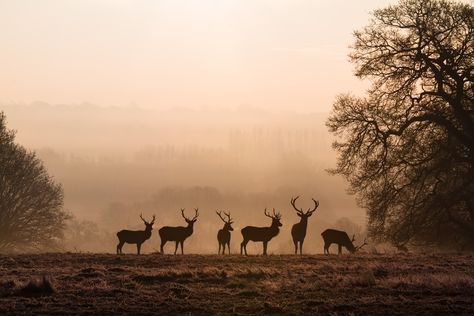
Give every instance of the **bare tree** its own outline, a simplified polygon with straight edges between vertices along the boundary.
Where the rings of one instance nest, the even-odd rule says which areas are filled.
[[[66,220],[68,216],[63,210],[63,192],[61,186],[54,181],[48,174],[41,160],[33,153],[14,142],[15,133],[6,127],[6,119],[4,113],[0,111],[0,252],[58,249],[58,243],[62,238]]]
[[[396,5],[374,11],[370,24],[360,31],[355,32],[355,42],[350,58],[355,65],[357,77],[371,79],[373,84],[366,98],[343,95],[338,97],[327,123],[330,130],[340,138],[333,146],[339,153],[338,165],[332,172],[343,175],[349,180],[352,192],[357,194],[360,205],[368,209],[370,236],[387,240],[395,244],[418,243],[443,244],[452,243],[474,247],[474,9],[471,5],[441,0],[402,0]]]
[[[117,246],[117,254],[122,254],[122,248],[125,243],[133,244],[137,244],[137,255],[140,255],[141,245],[147,240],[151,237],[153,227],[155,220],[155,216],[154,214],[151,222],[147,222],[142,216],[140,213],[140,217],[145,225],[145,230],[141,231],[122,230],[117,233],[117,236],[119,240],[119,244]]]
[[[219,254],[221,253],[221,246],[222,248],[222,254],[225,254],[225,247],[227,244],[229,255],[230,253],[230,245],[231,235],[230,231],[233,231],[233,227],[231,226],[233,222],[229,213],[224,212],[224,213],[227,217],[227,221],[222,215],[222,211],[216,212],[217,214],[221,219],[224,223],[224,224],[223,228],[218,231],[217,237],[219,245],[218,255]]]
[[[181,246],[181,251],[184,255],[183,246],[184,242],[188,237],[192,235],[193,231],[193,226],[196,221],[199,215],[198,208],[195,208],[195,216],[191,219],[187,218],[184,214],[185,209],[181,209],[181,214],[183,218],[184,218],[188,225],[185,227],[181,226],[175,227],[165,226],[159,229],[159,234],[161,239],[160,252],[164,254],[164,247],[167,241],[175,241],[175,250],[174,254],[176,254],[178,248],[178,244],[182,245]]]
[[[273,215],[269,214],[265,208],[264,214],[268,217],[272,219],[272,224],[268,227],[260,227],[248,226],[244,227],[241,231],[243,238],[241,245],[241,256],[244,250],[247,256],[247,251],[246,246],[249,241],[254,241],[256,242],[261,241],[263,244],[263,255],[267,255],[267,245],[269,241],[279,233],[279,229],[282,225],[281,220],[281,213],[275,213],[275,209],[273,209]]]
[[[308,209],[305,213],[302,208],[298,209],[295,204],[299,196],[295,197],[297,198],[292,198],[290,203],[296,211],[298,216],[301,218],[299,223],[293,225],[291,232],[295,248],[295,254],[297,254],[298,246],[298,242],[300,249],[300,253],[302,256],[302,248],[304,240],[306,235],[308,219],[316,210],[320,203],[313,198],[314,205],[314,209]]]

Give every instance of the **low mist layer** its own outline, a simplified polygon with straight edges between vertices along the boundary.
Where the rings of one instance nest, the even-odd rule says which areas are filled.
[[[334,166],[335,156],[331,149],[332,140],[325,128],[326,113],[271,113],[247,105],[232,110],[201,109],[203,110],[175,109],[164,111],[129,108],[100,107],[88,104],[71,106],[38,103],[29,105],[2,104],[10,127],[17,130],[17,142],[36,151],[54,177],[63,185],[65,194],[65,208],[75,216],[66,232],[67,242],[66,248],[84,251],[115,251],[116,239],[115,232],[121,229],[142,229],[144,225],[138,216],[142,213],[146,217],[157,216],[154,234],[142,249],[146,252],[159,250],[158,228],[165,225],[186,225],[178,210],[185,208],[190,212],[198,206],[201,214],[195,226],[194,233],[185,243],[185,251],[196,253],[211,253],[217,251],[216,233],[224,225],[214,211],[219,210],[230,211],[235,221],[231,247],[235,253],[241,240],[240,229],[246,225],[267,226],[271,221],[262,213],[265,207],[282,212],[283,226],[279,235],[270,243],[269,253],[287,253],[293,251],[290,233],[291,226],[299,220],[290,204],[290,197],[302,195],[298,202],[304,209],[312,206],[312,197],[320,201],[320,206],[309,222],[305,252],[322,252],[321,230],[342,224],[340,218],[346,218],[344,228],[359,234],[365,222],[364,212],[356,206],[352,196],[347,195],[342,179],[329,175],[325,170]],[[261,253],[260,243],[253,248],[249,243],[249,252]],[[168,245],[167,252],[174,250],[174,246]],[[123,250],[135,251],[131,245]]]

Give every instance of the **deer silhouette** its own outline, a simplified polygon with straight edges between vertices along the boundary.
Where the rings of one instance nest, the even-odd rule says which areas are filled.
[[[191,219],[187,218],[184,214],[185,209],[181,209],[181,214],[189,226],[184,227],[183,226],[175,227],[165,226],[159,229],[159,233],[161,240],[160,252],[163,254],[164,252],[163,248],[167,241],[175,241],[175,250],[174,254],[176,254],[178,248],[178,244],[182,245],[181,246],[181,253],[184,254],[183,248],[183,244],[186,239],[193,233],[193,226],[199,216],[198,209],[199,208],[195,208],[195,216]]]
[[[140,255],[140,250],[143,243],[151,237],[151,234],[155,220],[155,214],[151,222],[147,222],[140,213],[140,217],[143,221],[145,225],[145,230],[141,231],[122,230],[117,233],[117,236],[119,240],[119,244],[117,246],[117,254],[122,254],[122,248],[125,243],[136,244],[137,246],[137,255]]]
[[[230,243],[231,235],[230,231],[233,231],[233,227],[230,225],[233,223],[231,218],[230,213],[223,212],[228,217],[227,221],[222,215],[222,211],[216,211],[216,212],[224,223],[224,224],[223,228],[218,231],[217,237],[219,245],[218,255],[219,254],[221,253],[221,246],[222,248],[222,254],[225,254],[225,249],[226,243],[228,248],[228,252],[230,255]]]
[[[275,213],[275,209],[273,209],[273,215],[267,213],[267,209],[265,208],[264,214],[268,217],[272,219],[272,223],[270,227],[260,227],[248,226],[242,229],[241,231],[243,238],[241,245],[241,256],[244,249],[246,256],[247,252],[246,246],[249,241],[259,242],[260,240],[263,244],[263,255],[267,255],[267,245],[269,241],[279,233],[279,229],[282,225],[281,220],[281,213]]]
[[[342,247],[345,247],[349,252],[354,253],[360,249],[367,244],[365,239],[363,244],[359,246],[355,247],[353,243],[355,240],[355,235],[353,235],[352,240],[349,237],[346,232],[333,229],[327,229],[321,234],[324,241],[324,253],[329,255],[329,249],[330,245],[334,243],[338,245],[338,254],[342,254]]]
[[[305,213],[302,208],[298,209],[295,204],[299,196],[295,197],[297,198],[292,198],[290,203],[296,211],[298,216],[301,218],[299,223],[293,225],[291,232],[292,237],[295,248],[295,255],[298,251],[298,244],[299,242],[300,254],[302,256],[302,248],[304,240],[306,235],[308,219],[316,210],[319,206],[319,202],[314,199],[312,199],[314,203],[314,207],[312,210],[308,209]]]

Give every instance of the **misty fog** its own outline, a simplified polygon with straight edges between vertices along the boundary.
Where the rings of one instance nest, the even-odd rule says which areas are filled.
[[[283,226],[278,236],[269,243],[269,253],[293,253],[290,228],[300,220],[290,204],[290,198],[299,195],[298,205],[306,209],[312,206],[311,198],[319,200],[320,206],[310,219],[304,249],[305,253],[322,253],[321,231],[330,227],[339,227],[360,235],[365,225],[364,211],[357,207],[353,196],[347,195],[345,182],[339,177],[329,175],[326,170],[335,166],[336,156],[331,147],[332,139],[324,125],[328,113],[271,112],[252,106],[240,106],[230,110],[203,107],[199,109],[175,108],[164,110],[151,110],[138,107],[106,107],[89,104],[71,105],[52,105],[44,103],[28,104],[1,104],[0,108],[6,113],[9,127],[17,131],[17,142],[38,153],[54,179],[63,185],[65,208],[73,217],[66,232],[65,250],[114,252],[117,241],[115,233],[121,229],[143,229],[140,213],[146,218],[157,217],[152,237],[142,248],[143,252],[159,251],[158,228],[167,225],[186,225],[179,210],[185,207],[189,217],[194,213],[193,208],[199,207],[200,215],[194,227],[194,233],[185,243],[185,253],[217,253],[216,233],[224,225],[214,211],[219,210],[230,211],[235,221],[231,244],[232,253],[240,252],[241,230],[246,225],[267,226],[272,222],[263,213],[265,207],[281,212]],[[248,249],[251,254],[261,253],[261,244],[254,245],[250,242]],[[134,246],[125,245],[124,251],[134,253]],[[175,249],[169,242],[165,250],[168,254]]]

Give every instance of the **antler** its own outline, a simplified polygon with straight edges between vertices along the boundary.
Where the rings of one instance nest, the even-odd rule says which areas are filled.
[[[316,201],[313,197],[312,199],[315,205],[313,209],[311,211],[309,208],[306,214],[309,215],[310,215],[317,209],[319,205],[319,201]]]
[[[296,198],[292,198],[291,200],[291,204],[300,216],[301,215],[306,215],[310,216],[317,209],[319,205],[319,201],[316,201],[313,197],[312,199],[315,205],[313,209],[308,209],[305,214],[302,208],[298,209],[295,204],[297,199],[300,197],[298,195]]]
[[[356,247],[356,251],[360,250],[361,249],[366,245],[368,245],[367,241],[366,243],[367,238],[365,238],[363,244],[361,244],[361,245]]]
[[[186,209],[181,209],[181,213],[183,218],[187,221],[193,221],[197,218],[199,214],[198,212],[198,208],[193,209],[195,210],[195,216],[191,220],[184,215],[184,210]]]
[[[196,208],[194,209],[195,211],[195,215],[192,220],[198,219],[197,218],[199,215],[198,210],[200,209]]]
[[[182,208],[181,207],[181,212],[182,216],[185,220],[189,220],[184,214],[184,210],[186,209]]]
[[[222,211],[216,211],[217,215],[219,215],[219,216],[224,223],[225,223],[231,224],[232,223],[232,219],[231,218],[230,213],[228,213],[224,211],[223,213],[227,216],[228,220],[225,219],[222,215]]]
[[[272,215],[268,213],[267,214],[267,209],[265,208],[264,214],[268,217],[274,219],[279,219],[281,218],[281,214],[279,213],[275,213],[275,209],[273,207],[273,215]]]
[[[231,215],[230,217],[230,212],[228,213],[227,214],[224,210],[224,214],[228,217],[228,219],[227,223],[231,223],[230,224],[232,223]]]
[[[143,217],[141,213],[140,215],[141,220],[142,219],[145,224],[154,224],[155,220],[155,216],[154,214],[151,222],[147,222]]]
[[[221,213],[223,213],[221,211],[217,212],[219,211],[216,211],[217,215],[219,215],[219,216],[223,222],[225,222],[227,221],[223,218]]]
[[[302,209],[298,209],[295,204],[297,199],[300,197],[298,196],[295,198],[291,198],[290,204],[291,202],[291,204],[297,212],[299,214],[303,214],[303,213]]]

